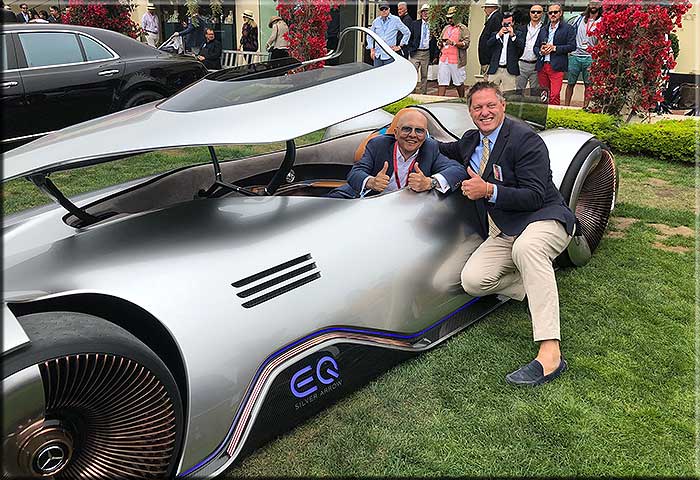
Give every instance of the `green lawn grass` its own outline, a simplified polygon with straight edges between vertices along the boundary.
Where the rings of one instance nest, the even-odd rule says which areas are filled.
[[[559,271],[563,348],[571,369],[557,382],[535,389],[516,389],[505,384],[504,376],[536,354],[524,305],[514,301],[429,353],[404,363],[281,438],[265,446],[227,471],[228,476],[628,476],[694,476],[694,297],[694,239],[686,233],[695,226],[693,167],[636,157],[617,156],[621,179],[619,203],[609,230],[593,260],[583,268]],[[69,195],[209,159],[205,149],[191,149],[184,153],[164,152],[53,176]],[[16,181],[6,185],[3,193],[5,214],[38,204],[42,198],[28,182]],[[219,152],[228,158],[271,149],[267,146],[254,146]],[[319,132],[305,141],[319,140]]]
[[[694,228],[694,168],[644,158],[618,156],[621,175],[620,203],[608,233],[589,265],[559,272],[563,346],[570,368],[557,382],[535,389],[519,389],[506,385],[504,375],[536,354],[524,305],[514,301],[431,352],[404,363],[295,430],[259,450],[227,472],[229,476],[658,476],[695,476],[694,363],[694,239],[684,235],[672,235],[662,244],[684,246],[690,251],[677,254],[654,247],[658,232],[651,223]],[[650,182],[658,188],[647,189]]]

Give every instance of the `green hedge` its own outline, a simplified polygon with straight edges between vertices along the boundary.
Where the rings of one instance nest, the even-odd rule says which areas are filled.
[[[575,129],[585,131],[593,134],[600,139],[606,142],[610,142],[610,137],[619,129],[619,120],[615,117],[605,114],[594,114],[586,112],[582,110],[558,109],[550,108],[547,114],[547,128],[554,128],[559,127]]]
[[[589,113],[581,110],[557,109],[549,109],[547,123],[548,128],[562,127],[576,129],[590,132],[608,144],[615,151],[627,154],[636,154],[671,161],[694,162],[697,137],[700,124],[696,119],[689,119],[680,121],[672,120],[664,120],[651,124],[644,123],[624,124],[618,119],[609,115]]]
[[[610,144],[617,151],[628,154],[640,154],[654,158],[678,161],[694,162],[697,134],[697,130],[700,126],[700,122],[692,119],[681,121],[665,120],[652,124],[635,124],[623,125],[611,139]]]
[[[651,124],[625,124],[618,118],[605,114],[595,114],[576,109],[565,109],[549,108],[547,122],[547,128],[561,127],[575,129],[589,132],[608,144],[615,151],[620,153],[641,155],[671,161],[694,162],[696,144],[698,140],[698,131],[700,127],[700,121],[692,118],[685,120],[664,120]],[[388,112],[394,114],[404,107],[421,103],[409,96],[384,108]]]

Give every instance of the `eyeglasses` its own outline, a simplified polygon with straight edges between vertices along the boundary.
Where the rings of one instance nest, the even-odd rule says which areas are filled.
[[[379,9],[380,11],[384,11],[389,10],[389,7],[387,7],[383,6],[385,7],[380,7]]]
[[[543,10],[531,10],[530,13],[533,14],[539,15],[543,13]]]
[[[562,12],[559,10],[555,10],[553,11],[549,11],[546,13],[550,16],[556,15]]]
[[[403,126],[400,130],[402,134],[406,135],[410,135],[413,131],[418,136],[423,136],[427,133],[425,128],[417,127]]]

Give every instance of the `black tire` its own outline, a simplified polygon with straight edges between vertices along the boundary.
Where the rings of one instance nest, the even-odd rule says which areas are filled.
[[[182,404],[176,382],[165,364],[143,343],[127,331],[101,318],[74,312],[48,312],[22,316],[19,320],[31,341],[30,345],[4,359],[4,378],[31,365],[39,365],[46,400],[45,419],[60,423],[74,441],[71,459],[54,478],[78,478],[99,476],[103,478],[166,478],[174,475],[183,435],[184,425]],[[27,472],[27,476],[35,476],[37,472]]]
[[[123,108],[125,109],[155,101],[164,98],[163,94],[150,90],[141,90],[134,93],[128,97],[124,104]]]
[[[602,238],[608,223],[611,211],[614,207],[618,185],[618,175],[613,156],[608,147],[600,141],[594,138],[584,144],[574,157],[561,183],[560,191],[566,203],[571,207],[577,219],[577,229],[576,236],[570,245],[556,260],[557,265],[564,267],[579,266],[586,263],[588,259],[581,259],[573,260],[570,250],[584,246],[583,250],[589,249],[590,255],[596,250]],[[595,167],[582,173],[587,157],[597,148],[601,148],[601,159]],[[585,179],[576,199],[572,199],[574,186],[579,175],[585,175]]]

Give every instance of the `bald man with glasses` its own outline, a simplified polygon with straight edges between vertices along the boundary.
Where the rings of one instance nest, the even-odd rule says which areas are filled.
[[[385,134],[372,138],[367,144],[361,159],[353,165],[347,177],[347,184],[329,193],[328,197],[341,198],[356,198],[381,193],[396,191],[406,187],[415,192],[422,192],[434,189],[444,194],[459,189],[462,181],[467,178],[466,170],[462,164],[445,156],[440,153],[437,141],[428,137],[427,120],[424,114],[414,108],[400,112],[394,134]]]
[[[561,4],[555,3],[549,6],[547,12],[549,24],[541,28],[533,50],[537,57],[536,69],[540,87],[549,91],[549,103],[553,105],[560,105],[560,96],[564,75],[568,70],[568,55],[576,49],[576,30],[563,21],[563,9]]]

